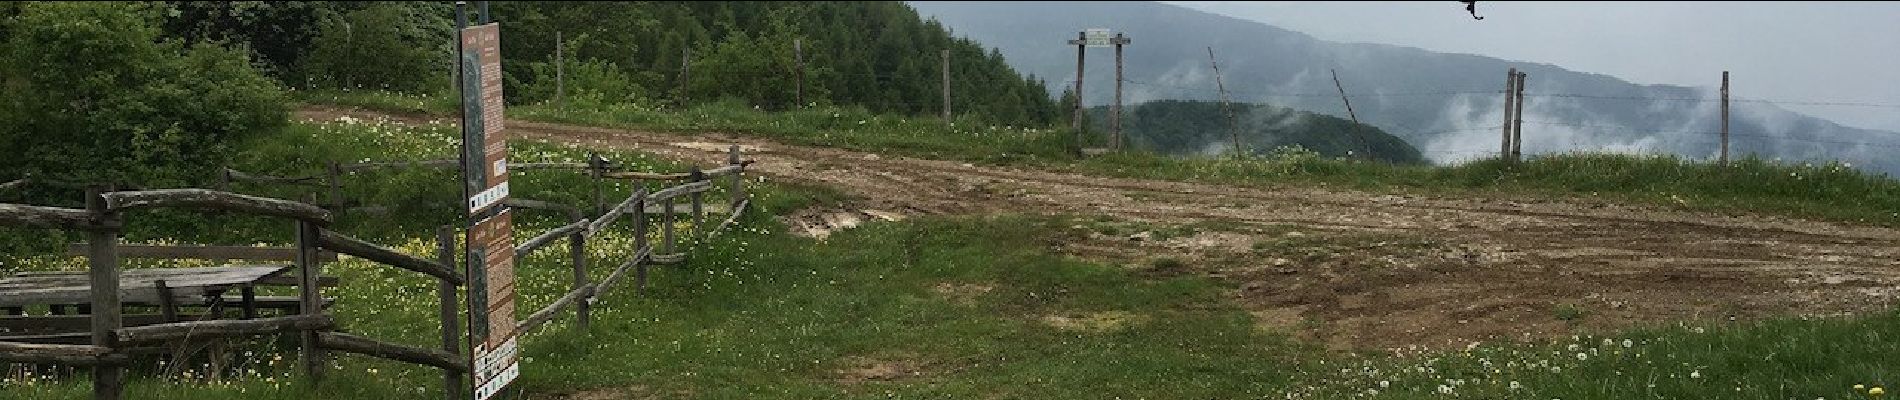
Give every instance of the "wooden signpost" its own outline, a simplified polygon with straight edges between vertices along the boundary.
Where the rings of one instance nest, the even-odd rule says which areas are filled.
[[[486,400],[497,394],[519,375],[516,335],[514,255],[512,215],[504,201],[509,197],[507,147],[504,120],[498,23],[486,23],[460,30],[460,64],[462,69],[463,135],[462,167],[469,224],[465,254],[468,278],[468,323],[474,400]],[[484,12],[483,21],[491,20]]]

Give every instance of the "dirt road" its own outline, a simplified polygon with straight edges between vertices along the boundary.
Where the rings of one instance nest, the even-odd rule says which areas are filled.
[[[1284,330],[1322,341],[1335,348],[1367,350],[1412,345],[1461,346],[1472,341],[1548,337],[1578,332],[1689,320],[1722,321],[1793,315],[1827,315],[1886,309],[1900,299],[1898,230],[1762,216],[1723,216],[1594,202],[1447,198],[1301,187],[1251,188],[1093,176],[985,166],[793,145],[728,134],[674,134],[509,121],[510,132],[521,137],[605,148],[629,149],[711,165],[723,162],[725,144],[743,144],[755,170],[771,178],[822,184],[865,199],[842,210],[816,210],[793,217],[793,223],[813,224],[892,213],[908,215],[1006,213],[1104,215],[1123,220],[1127,229],[1194,224],[1208,228],[1178,237],[1092,233],[1103,229],[1081,226],[1059,251],[1126,265],[1147,274],[1206,274],[1234,282],[1236,300],[1253,312],[1264,329]],[[305,119],[331,119],[343,115],[420,123],[431,118],[332,108],[309,108],[298,113]],[[1147,261],[1160,254],[1186,261],[1183,268],[1156,268]]]

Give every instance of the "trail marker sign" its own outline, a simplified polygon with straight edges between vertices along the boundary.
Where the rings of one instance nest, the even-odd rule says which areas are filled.
[[[514,251],[512,214],[503,201],[508,198],[507,138],[505,133],[498,24],[489,23],[460,30],[459,60],[461,73],[463,142],[462,169],[469,221],[466,253],[468,280],[469,334],[473,392],[476,400],[486,400],[498,393],[519,375],[516,337]]]
[[[1106,28],[1091,28],[1085,30],[1085,38],[1086,46],[1091,47],[1109,47],[1111,44],[1111,39],[1110,30]]]

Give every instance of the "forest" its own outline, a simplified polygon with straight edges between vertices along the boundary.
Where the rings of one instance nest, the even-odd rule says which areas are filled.
[[[0,176],[37,178],[23,197],[44,198],[61,183],[118,182],[161,187],[204,184],[236,144],[283,127],[297,92],[375,91],[452,97],[453,2],[350,2],[178,1],[174,2],[0,3],[0,79],[15,95],[0,105],[0,149],[35,149],[27,155],[0,160]],[[941,50],[949,50],[954,112],[998,125],[1049,126],[1064,116],[1038,77],[1018,75],[995,52],[954,34],[899,2],[493,2],[491,19],[503,25],[505,85],[510,104],[539,104],[556,100],[556,75],[563,76],[561,101],[569,105],[633,104],[679,108],[698,103],[736,102],[764,110],[840,105],[886,114],[936,115],[942,106]],[[799,58],[804,65],[802,89],[796,80]],[[690,73],[682,74],[682,56],[689,54]],[[563,51],[556,66],[557,34]],[[805,105],[794,104],[801,88]]]
[[[1232,148],[1228,114],[1232,113],[1243,145],[1250,154],[1265,154],[1280,148],[1296,146],[1329,157],[1365,158],[1400,164],[1421,164],[1425,162],[1418,149],[1379,128],[1336,117],[1263,104],[1224,104],[1212,101],[1159,100],[1125,107],[1123,129],[1131,145],[1142,150],[1181,155],[1203,155],[1225,152]],[[1091,122],[1096,130],[1107,130],[1109,107],[1091,107]]]

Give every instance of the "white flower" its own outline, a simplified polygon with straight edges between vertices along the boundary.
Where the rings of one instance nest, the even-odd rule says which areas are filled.
[[[1378,384],[1380,388],[1389,388],[1390,385],[1390,381],[1386,380],[1382,380],[1378,382]]]
[[[1691,378],[1697,379],[1701,378],[1701,375],[1699,371],[1692,371],[1692,373],[1688,376]]]
[[[1580,361],[1585,361],[1588,359],[1588,355],[1586,353],[1578,352],[1580,353],[1576,353],[1576,358]]]
[[[1519,382],[1515,381],[1510,381],[1509,384],[1509,388],[1512,390],[1518,390],[1522,388],[1522,386]]]
[[[1623,348],[1631,348],[1633,345],[1633,341],[1629,339],[1626,339],[1621,342]]]

